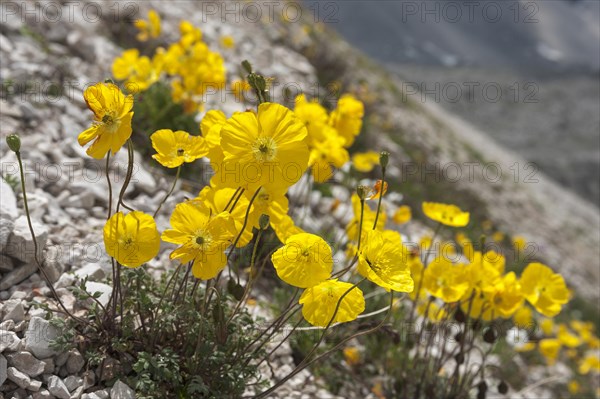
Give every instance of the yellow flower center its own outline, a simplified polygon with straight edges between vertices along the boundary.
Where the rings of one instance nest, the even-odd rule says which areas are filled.
[[[118,128],[120,124],[120,122],[113,111],[107,111],[103,117],[102,118],[102,123],[104,126],[110,133],[114,133]]]
[[[119,241],[120,245],[126,248],[128,248],[134,242],[133,237],[129,236],[124,236],[126,237],[120,237],[118,241]]]
[[[271,161],[275,158],[277,151],[277,147],[275,141],[270,137],[263,137],[258,138],[252,146],[252,151],[255,158],[258,162],[267,162]]]
[[[206,251],[209,247],[212,241],[212,239],[211,235],[207,232],[202,230],[198,230],[194,235],[192,241],[192,246],[199,250],[204,251]]]

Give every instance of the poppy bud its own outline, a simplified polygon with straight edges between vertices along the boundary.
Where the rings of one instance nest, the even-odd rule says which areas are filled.
[[[16,134],[11,134],[6,137],[6,142],[9,147],[13,152],[18,153],[20,150],[21,146],[21,142],[20,137]]]
[[[357,185],[357,194],[360,199],[364,201],[366,198],[369,192],[370,191],[368,187],[363,185],[359,185],[358,187]]]
[[[382,151],[380,154],[380,164],[383,169],[384,169],[387,167],[389,160],[389,152],[385,151]]]
[[[483,338],[486,343],[490,343],[490,344],[495,342],[497,338],[496,334],[493,328],[488,328],[484,333]]]
[[[498,392],[502,394],[506,394],[508,391],[508,386],[505,381],[501,381],[498,386]]]
[[[263,214],[262,214],[259,219],[259,226],[261,230],[265,230],[268,228],[270,223],[270,219],[269,215]]]

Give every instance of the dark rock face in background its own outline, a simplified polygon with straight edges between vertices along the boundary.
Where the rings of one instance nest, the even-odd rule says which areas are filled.
[[[383,63],[406,82],[407,97],[420,102],[436,102],[484,131],[500,144],[515,151],[555,180],[596,205],[600,205],[600,48],[600,2],[593,0],[496,1],[492,0],[470,1],[414,0],[376,1],[357,1],[305,2],[318,18],[335,29],[348,41],[370,56]]]

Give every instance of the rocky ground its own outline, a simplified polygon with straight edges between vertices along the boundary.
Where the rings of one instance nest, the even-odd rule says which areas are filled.
[[[85,0],[70,14],[63,4],[63,18],[49,17],[34,20],[45,3],[30,1],[19,2],[15,15],[0,24],[0,76],[3,84],[0,103],[0,164],[2,168],[0,224],[0,398],[133,398],[133,389],[120,382],[110,389],[102,388],[105,371],[85,367],[82,354],[74,350],[67,353],[56,352],[48,345],[59,333],[43,318],[45,311],[33,305],[49,301],[50,291],[39,274],[18,186],[15,193],[9,183],[19,178],[15,155],[9,151],[4,141],[6,135],[17,132],[22,136],[28,194],[35,232],[43,252],[44,267],[63,301],[75,312],[84,311],[67,288],[88,276],[88,290],[102,292],[101,301],[107,301],[111,288],[103,282],[111,268],[102,248],[102,229],[107,211],[107,188],[103,174],[104,164],[90,159],[76,141],[76,136],[90,124],[91,118],[81,95],[85,86],[105,79],[109,75],[111,62],[122,51],[123,35],[114,22],[113,4]],[[482,180],[471,185],[462,180],[458,184],[475,193],[486,202],[492,218],[505,226],[507,231],[526,235],[536,242],[554,267],[566,273],[567,280],[588,298],[597,300],[598,264],[598,213],[550,183],[534,185],[502,183],[501,188],[489,188]],[[236,43],[235,50],[223,51],[229,71],[237,71],[241,60],[252,59],[256,69],[282,83],[293,83],[311,95],[318,86],[319,70],[311,58],[300,55],[315,45],[300,25],[282,29],[280,25],[224,20],[218,16],[204,18],[199,3],[189,1],[171,7],[159,2],[139,2],[137,10],[143,16],[150,7],[156,7],[164,18],[164,32],[177,32],[178,20],[188,19],[199,23],[209,45],[216,46],[221,35],[232,35]],[[340,58],[357,69],[343,76],[369,81],[378,92],[381,110],[407,139],[420,143],[427,148],[444,147],[434,155],[442,162],[456,161],[465,162],[470,159],[464,143],[474,144],[478,132],[455,132],[460,125],[436,110],[400,107],[392,92],[389,79],[374,66],[367,64],[370,69],[359,69],[365,62],[343,44],[335,44],[324,57]],[[159,171],[149,167],[137,152],[135,172],[126,199],[131,206],[142,211],[153,211],[168,188],[170,180]],[[276,397],[331,397],[306,370],[294,378],[279,391]],[[304,223],[315,229],[334,221],[342,224],[349,215],[348,205],[343,205],[327,220],[330,199],[322,199],[317,192],[309,200],[318,217],[305,218]],[[173,204],[196,194],[177,189],[157,217],[158,229],[165,230]],[[126,155],[122,150],[113,160],[111,175],[115,190],[119,190],[124,178]],[[284,345],[273,362],[277,378],[293,365],[290,348]],[[375,137],[376,149],[387,149],[399,157],[407,153],[390,137]],[[229,113],[240,108],[232,99],[210,98],[206,109],[216,107]],[[484,153],[488,161],[501,160],[503,167],[515,159],[510,153],[494,150]],[[168,249],[166,245],[149,267],[158,273],[167,266]],[[88,4],[100,5],[102,17],[84,19],[83,8]],[[342,202],[349,198],[348,190],[341,189],[336,195]],[[368,392],[348,392],[347,397],[366,397]],[[275,99],[283,98],[284,89],[280,86],[275,92]],[[402,178],[397,166],[391,173],[393,178]],[[49,88],[53,84],[61,88],[59,96]]]
[[[85,399],[134,398],[134,390],[119,381],[110,389],[101,388],[101,383],[108,378],[104,370],[84,368],[84,357],[76,350],[66,353],[55,352],[48,344],[60,334],[44,318],[45,311],[33,305],[49,301],[50,291],[38,273],[32,241],[24,214],[19,187],[11,187],[6,181],[20,181],[15,154],[7,148],[4,137],[13,132],[20,133],[31,213],[44,267],[59,295],[70,311],[83,311],[67,288],[87,276],[89,291],[102,293],[101,302],[107,302],[112,288],[103,282],[111,268],[102,247],[102,229],[106,218],[108,189],[104,174],[104,161],[97,162],[87,156],[75,139],[91,122],[91,116],[83,100],[82,93],[85,86],[108,78],[112,61],[123,50],[117,43],[112,19],[115,15],[110,2],[81,2],[68,19],[64,6],[60,17],[32,0],[18,4],[15,16],[0,24],[0,74],[3,85],[0,106],[0,162],[2,166],[0,246],[0,398],[81,398]],[[176,41],[179,20],[187,19],[199,24],[208,43],[217,48],[220,36],[233,35],[237,49],[224,53],[229,71],[237,71],[242,60],[250,58],[259,70],[284,82],[295,82],[303,89],[316,84],[316,72],[304,57],[284,46],[271,44],[274,31],[265,30],[262,25],[249,23],[221,23],[218,17],[204,21],[200,7],[194,2],[184,2],[176,8],[144,1],[136,5],[137,15],[144,16],[151,7],[157,8],[163,17],[163,28]],[[170,185],[160,171],[149,168],[136,151],[136,163],[131,187],[126,196],[131,206],[141,211],[154,211]],[[305,370],[284,386],[275,397],[334,397],[318,388],[309,372]],[[284,344],[277,353],[270,369],[262,370],[268,375],[275,369],[274,379],[285,375],[293,366],[290,347]],[[175,203],[196,194],[177,189],[156,219],[160,231],[167,227],[170,213]],[[115,192],[120,189],[126,166],[126,154],[122,150],[114,159],[110,172]],[[213,98],[207,109],[217,107],[229,113],[241,107],[231,99]],[[167,247],[151,265],[158,272],[169,266]],[[102,16],[84,17],[83,8],[99,5]],[[59,96],[48,93],[49,84],[61,89]],[[38,14],[25,15],[27,10],[37,10]]]

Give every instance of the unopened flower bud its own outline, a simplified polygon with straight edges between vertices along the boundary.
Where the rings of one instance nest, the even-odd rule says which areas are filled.
[[[242,66],[248,74],[252,74],[253,72],[252,66],[248,60],[245,60],[241,62]]]
[[[268,228],[270,223],[270,219],[269,215],[265,214],[262,214],[259,219],[259,226],[261,230],[265,230]]]
[[[18,153],[20,150],[21,146],[21,142],[20,137],[16,134],[11,134],[6,137],[6,142],[9,147],[13,152]]]
[[[498,392],[502,394],[506,394],[508,391],[508,386],[506,382],[505,381],[501,381],[498,386]]]
[[[488,328],[484,333],[483,338],[486,343],[490,343],[491,344],[495,342],[497,338],[497,334],[495,332],[493,328]]]
[[[364,201],[368,195],[370,190],[369,187],[362,185],[358,185],[357,188],[357,194],[360,199]]]
[[[382,151],[380,154],[380,164],[383,169],[384,169],[387,167],[389,160],[389,152],[385,151]]]

